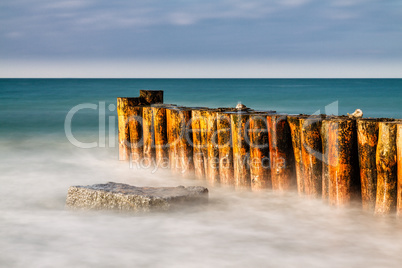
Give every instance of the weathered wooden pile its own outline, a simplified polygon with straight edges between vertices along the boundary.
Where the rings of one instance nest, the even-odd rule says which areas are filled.
[[[163,91],[141,90],[139,98],[117,98],[119,130],[119,160],[140,161],[158,166],[168,166],[174,171],[181,174],[206,179],[209,183],[229,185],[238,188],[255,190],[270,189],[278,191],[297,190],[300,195],[315,198],[322,198],[334,206],[343,206],[360,201],[364,210],[371,211],[379,215],[394,213],[402,214],[402,120],[388,119],[358,118],[343,116],[309,115],[295,115],[279,114],[272,111],[256,111],[245,107],[229,108],[184,107],[171,104],[163,104]]]

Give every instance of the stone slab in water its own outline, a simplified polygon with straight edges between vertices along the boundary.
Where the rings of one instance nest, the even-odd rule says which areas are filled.
[[[98,184],[86,186],[71,186],[68,190],[66,202],[66,207],[72,209],[97,210],[111,210],[134,211],[143,211],[160,210],[165,211],[180,205],[199,203],[206,203],[208,200],[208,189],[200,186],[194,186],[186,187],[182,186],[174,187],[137,187],[120,183],[109,182],[105,184]]]

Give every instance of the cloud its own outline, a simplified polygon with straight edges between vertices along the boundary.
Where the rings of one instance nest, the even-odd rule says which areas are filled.
[[[15,39],[23,37],[23,33],[19,32],[9,32],[4,35],[8,38]]]
[[[279,2],[283,5],[290,7],[298,7],[309,3],[313,1],[309,0],[282,0]]]
[[[249,0],[196,0],[192,1],[176,0],[165,1],[159,0],[108,1],[104,0],[61,1],[47,0],[3,0],[0,4],[0,57],[5,58],[45,57],[78,58],[206,58],[260,58],[291,59],[369,57],[385,57],[402,59],[401,49],[402,38],[399,34],[402,29],[401,5],[394,1],[385,3],[380,0]],[[384,51],[381,55],[369,51]]]
[[[124,1],[117,1],[110,5],[108,1],[94,1],[76,0],[66,1],[40,0],[36,2],[25,0],[4,0],[3,5],[12,11],[8,13],[9,20],[2,20],[13,26],[17,26],[18,21],[23,21],[29,25],[36,25],[48,23],[56,27],[60,25],[67,27],[81,22],[88,26],[91,22],[104,24],[103,28],[125,27],[127,24],[140,27],[159,24],[188,25],[211,19],[259,19],[281,9],[282,7],[293,8],[299,7],[312,1],[308,0],[250,0],[246,2],[238,0],[210,0],[186,2],[178,1],[132,1],[128,2]],[[120,23],[125,20],[127,23]],[[140,23],[143,19],[144,23]],[[0,14],[7,11],[0,12]]]
[[[368,4],[369,2],[373,2],[370,0],[332,0],[331,3],[332,6],[341,7],[347,7],[354,6],[362,4]]]
[[[70,0],[66,1],[51,1],[48,3],[44,2],[41,8],[50,9],[63,9],[61,10],[70,9],[77,9],[87,7],[93,4],[94,3],[93,1],[81,0]]]

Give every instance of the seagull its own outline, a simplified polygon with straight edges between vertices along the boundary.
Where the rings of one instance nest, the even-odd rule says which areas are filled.
[[[236,104],[236,109],[239,110],[244,110],[248,108],[240,102],[238,102],[237,106]]]
[[[361,109],[356,109],[354,113],[351,114],[347,113],[347,115],[351,118],[361,118],[363,115],[363,113]]]

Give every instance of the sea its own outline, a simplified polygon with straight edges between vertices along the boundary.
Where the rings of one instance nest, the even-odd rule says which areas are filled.
[[[355,207],[339,209],[331,208],[321,200],[313,200],[300,197],[294,192],[281,194],[268,190],[259,192],[237,191],[223,187],[210,187],[205,181],[181,177],[165,169],[137,168],[118,160],[116,97],[138,97],[140,89],[164,90],[164,102],[186,106],[234,107],[240,102],[250,108],[291,114],[306,113],[347,114],[361,108],[365,117],[385,117],[402,118],[402,79],[0,79],[0,267],[282,267],[402,267],[402,222],[393,216],[377,218]],[[65,201],[68,188],[73,185],[90,185],[111,181],[140,186],[157,186],[200,185],[209,187],[210,203],[206,206],[165,213],[132,214],[100,211],[96,212],[78,212],[65,210]]]

